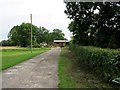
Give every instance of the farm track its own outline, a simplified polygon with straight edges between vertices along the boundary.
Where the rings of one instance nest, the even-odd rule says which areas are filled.
[[[39,55],[29,60],[14,66],[8,69],[3,71],[2,74],[2,79],[3,77],[2,82],[3,88],[57,88],[58,86],[58,75],[57,77],[58,71],[57,73],[58,67],[58,57],[61,51],[61,49],[59,48],[54,48],[49,51]]]

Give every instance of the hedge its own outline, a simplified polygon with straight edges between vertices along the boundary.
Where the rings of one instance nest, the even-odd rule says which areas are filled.
[[[80,62],[84,63],[87,66],[96,73],[98,73],[98,75],[102,76],[102,79],[105,80],[111,80],[115,78],[120,77],[120,52],[119,50],[109,49],[104,49],[96,47],[90,46],[80,46],[72,44],[70,46],[70,50],[72,50],[78,57]]]

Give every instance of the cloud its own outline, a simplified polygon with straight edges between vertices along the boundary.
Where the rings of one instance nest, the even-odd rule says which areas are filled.
[[[57,28],[62,29],[68,39],[70,39],[69,32],[67,28],[70,21],[64,13],[65,6],[62,0],[1,0],[0,3],[0,8],[2,15],[1,14],[2,32],[2,38],[0,39],[7,39],[7,35],[10,30],[13,26],[21,24],[23,22],[30,22],[30,15],[32,12],[33,16],[33,24],[34,24],[38,26],[43,26],[50,30],[55,29],[53,28]]]

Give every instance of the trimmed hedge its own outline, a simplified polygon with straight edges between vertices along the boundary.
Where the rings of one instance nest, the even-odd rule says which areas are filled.
[[[100,75],[101,77],[102,75],[102,79],[105,80],[111,80],[115,78],[120,77],[120,52],[119,50],[109,49],[104,49],[91,46],[80,46],[71,44],[70,46],[70,50],[72,50],[79,58],[80,62],[82,62],[92,70],[96,73]]]

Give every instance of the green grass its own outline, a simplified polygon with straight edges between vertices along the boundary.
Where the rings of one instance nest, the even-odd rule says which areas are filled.
[[[58,72],[59,80],[60,80],[59,84],[59,88],[69,88],[67,87],[72,88],[76,87],[75,86],[75,81],[70,77],[69,72],[71,68],[72,64],[70,63],[72,63],[69,59],[67,55],[68,55],[68,50],[67,50],[63,48],[60,55],[59,60]]]
[[[33,48],[33,52],[31,54],[30,49],[26,48],[21,48],[23,49],[19,48],[21,49],[6,49],[1,51],[3,52],[0,52],[2,55],[2,70],[6,69],[17,64],[29,59],[33,57],[46,51],[50,50],[50,48]]]
[[[90,69],[83,64],[81,63],[80,65],[79,59],[75,54],[68,49],[66,48],[62,48],[61,55],[60,53],[59,60],[58,70],[59,84],[59,88],[63,89],[66,88],[64,89],[69,88],[92,88],[90,89],[95,88],[100,88],[102,90],[104,88],[112,88],[115,87],[110,84],[106,82],[104,82],[100,79],[102,78],[100,78],[95,75],[94,74]]]

